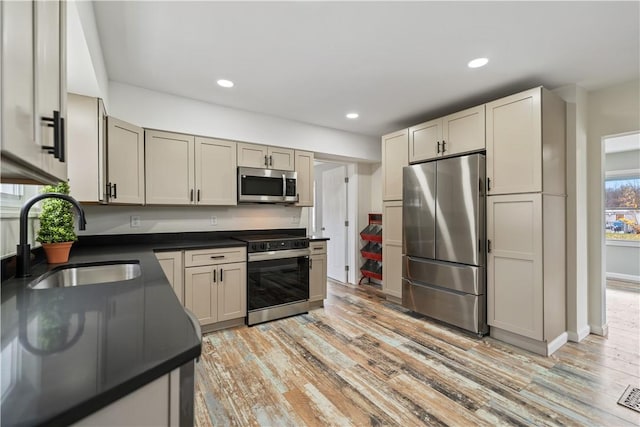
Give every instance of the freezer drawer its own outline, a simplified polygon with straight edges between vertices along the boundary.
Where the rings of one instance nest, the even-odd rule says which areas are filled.
[[[486,322],[486,304],[485,295],[477,295],[457,293],[414,283],[409,280],[403,279],[402,286],[402,300],[403,306],[413,311],[478,334],[485,334],[489,331]]]
[[[485,294],[485,290],[486,284],[484,267],[480,267],[454,263],[417,258],[405,255],[403,258],[403,264],[402,277],[411,281],[443,288],[454,291],[478,295]]]

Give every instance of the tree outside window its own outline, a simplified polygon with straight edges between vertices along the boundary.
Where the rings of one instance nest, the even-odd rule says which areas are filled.
[[[605,222],[606,238],[616,240],[631,240],[640,241],[640,175],[636,176],[612,177],[605,179]]]

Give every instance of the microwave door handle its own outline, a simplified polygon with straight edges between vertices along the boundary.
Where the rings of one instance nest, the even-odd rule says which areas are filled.
[[[284,173],[282,175],[282,186],[283,184],[282,190],[283,200],[286,199],[286,177]]]

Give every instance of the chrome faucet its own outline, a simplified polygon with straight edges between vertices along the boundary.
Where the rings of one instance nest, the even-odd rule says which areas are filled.
[[[85,214],[78,201],[71,197],[65,194],[55,193],[44,193],[35,196],[28,200],[21,209],[20,214],[20,240],[17,246],[16,265],[16,278],[27,277],[31,275],[30,268],[30,261],[31,249],[28,243],[27,222],[29,210],[34,204],[43,199],[50,198],[56,198],[68,201],[75,207],[79,215],[79,230],[85,230],[86,226]]]

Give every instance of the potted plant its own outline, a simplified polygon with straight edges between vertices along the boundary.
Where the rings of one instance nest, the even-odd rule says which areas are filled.
[[[40,228],[38,231],[36,240],[42,244],[44,250],[49,264],[54,264],[67,262],[69,258],[69,253],[73,242],[77,240],[77,236],[74,230],[74,223],[73,208],[72,204],[67,201],[53,198],[43,200],[40,216]],[[52,193],[69,194],[69,186],[68,182],[61,182],[54,186],[44,186],[43,193]]]

